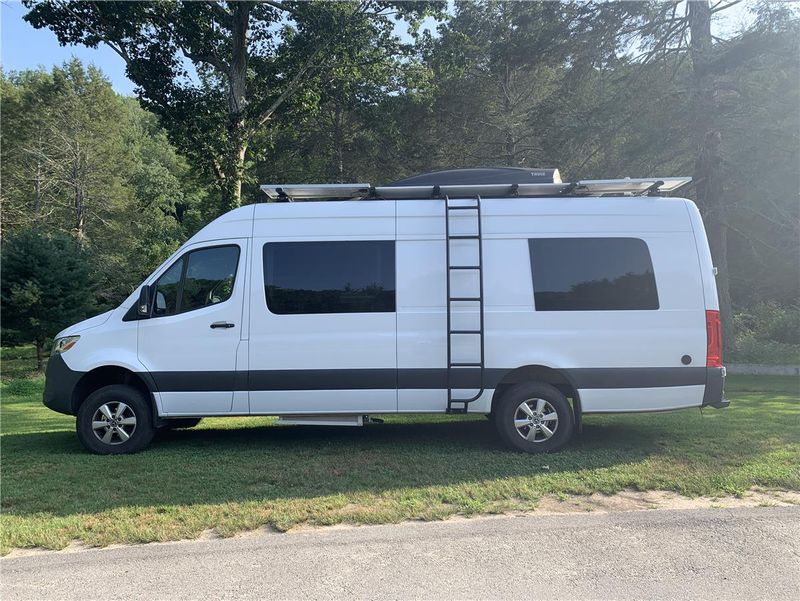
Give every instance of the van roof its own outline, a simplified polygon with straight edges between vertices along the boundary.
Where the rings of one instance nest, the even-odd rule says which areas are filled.
[[[629,230],[633,219],[647,219],[655,229],[673,229],[678,218],[682,227],[687,227],[685,206],[688,200],[675,197],[635,197],[626,195],[622,196],[538,197],[534,198],[491,198],[482,200],[485,217],[500,216],[584,217],[591,218],[603,217],[619,224],[628,223],[622,229]],[[378,207],[383,202],[378,199],[371,201],[349,199],[336,202],[325,200],[294,203],[263,203],[247,205],[231,210],[212,221],[194,235],[189,242],[248,237],[252,235],[255,221],[263,220],[320,219],[369,217],[381,213]],[[427,216],[439,214],[429,199],[399,199],[412,213]],[[456,196],[450,200],[470,199],[469,196]]]

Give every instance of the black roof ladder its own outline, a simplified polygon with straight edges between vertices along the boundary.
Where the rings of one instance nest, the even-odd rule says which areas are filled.
[[[485,349],[484,344],[484,320],[482,232],[481,217],[481,196],[452,204],[450,198],[445,195],[445,199],[447,306],[447,413],[467,413],[469,403],[478,399],[484,392]],[[453,307],[454,303],[476,307],[478,315],[478,327],[467,329],[453,329]],[[472,272],[477,274],[477,292],[454,296],[452,279],[454,272]],[[473,356],[467,360],[453,361],[453,343],[454,337],[471,339],[479,348],[473,347]],[[453,250],[450,245],[455,241],[459,241],[461,247],[473,246],[473,255],[477,257],[475,264],[453,265]],[[473,396],[453,396],[457,392],[462,392],[466,390],[478,390]],[[461,217],[458,222],[462,227],[454,235],[452,218]],[[467,228],[469,233],[462,233],[467,220],[463,218],[471,218],[471,228]],[[456,313],[461,320],[470,313]],[[459,349],[463,350],[464,345],[459,345]]]

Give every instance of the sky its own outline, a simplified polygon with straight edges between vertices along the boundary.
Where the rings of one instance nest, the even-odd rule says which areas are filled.
[[[60,65],[69,60],[74,56],[86,64],[92,64],[101,69],[110,80],[115,90],[120,94],[133,95],[134,84],[126,78],[124,61],[111,50],[105,46],[94,49],[79,46],[61,47],[55,35],[48,29],[35,29],[22,19],[28,10],[19,2],[14,0],[0,0],[0,62],[6,71],[32,69],[42,66],[48,69],[56,65]]]
[[[115,91],[125,95],[133,95],[134,85],[125,75],[125,65],[123,60],[105,45],[92,49],[81,46],[60,46],[55,35],[47,29],[36,30],[22,19],[28,10],[17,0],[0,0],[0,63],[6,71],[32,69],[42,66],[47,69],[76,57],[86,64],[94,64],[109,78]],[[746,1],[725,11],[724,22],[718,23],[715,30],[728,32],[736,29],[747,20]],[[403,37],[403,32],[397,31]]]

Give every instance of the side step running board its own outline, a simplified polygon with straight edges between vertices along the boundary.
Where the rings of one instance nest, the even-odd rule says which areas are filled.
[[[308,425],[331,426],[361,426],[372,423],[383,423],[383,419],[371,417],[368,415],[355,415],[337,414],[319,415],[309,414],[307,415],[284,415],[278,417],[278,425]]]

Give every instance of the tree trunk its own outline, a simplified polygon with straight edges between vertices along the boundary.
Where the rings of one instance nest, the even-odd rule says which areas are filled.
[[[707,0],[688,2],[691,39],[690,51],[693,70],[692,113],[697,155],[694,176],[698,204],[703,214],[713,260],[718,270],[717,285],[726,353],[732,349],[735,336],[733,325],[727,253],[727,208],[725,204],[722,182],[721,132],[716,125],[715,84],[713,74],[707,69],[711,59],[712,45],[711,24],[712,8]]]
[[[71,175],[71,179],[70,183],[72,190],[73,197],[74,225],[73,230],[76,238],[82,245],[85,241],[86,213],[84,182],[83,176],[85,171],[83,168],[85,164],[79,142],[75,142],[72,152]]]
[[[77,180],[74,184],[73,198],[74,208],[74,227],[75,235],[80,243],[84,242],[86,237],[85,233],[86,217],[85,196],[82,184]]]
[[[343,117],[341,104],[337,98],[335,103],[334,122],[334,147],[336,166],[335,164],[336,180],[339,183],[343,183],[343,147],[344,143],[343,128]]]
[[[247,104],[247,77],[248,55],[247,43],[249,19],[252,2],[232,2],[232,24],[231,33],[232,55],[228,75],[229,88],[228,93],[228,152],[225,158],[223,189],[223,210],[229,210],[241,206],[241,194],[245,168],[245,162],[248,145],[248,126],[245,116]]]
[[[38,224],[41,210],[41,166],[39,162],[37,162],[37,166],[34,185],[34,194],[33,217],[34,224]]]
[[[74,196],[75,224],[74,229],[76,238],[82,243],[85,241],[85,228],[86,214],[84,193],[81,184],[76,184],[74,191]]]
[[[43,354],[44,340],[37,339],[34,344],[35,344],[36,356],[37,366],[37,370],[41,370],[43,365]]]
[[[42,165],[40,157],[36,156],[36,170],[34,186],[33,220],[35,225],[39,224],[41,214],[42,198]]]
[[[505,135],[505,142],[504,147],[507,166],[516,166],[516,140],[513,129],[514,112],[514,108],[511,97],[511,89],[512,79],[509,65],[506,65],[505,72],[503,89],[504,95],[504,104],[505,118],[507,121]]]
[[[222,183],[222,213],[241,206],[242,192],[242,183],[244,178],[246,153],[248,145],[246,137],[242,130],[244,126],[241,124],[233,126],[229,132],[229,151],[225,161],[226,166]]]

